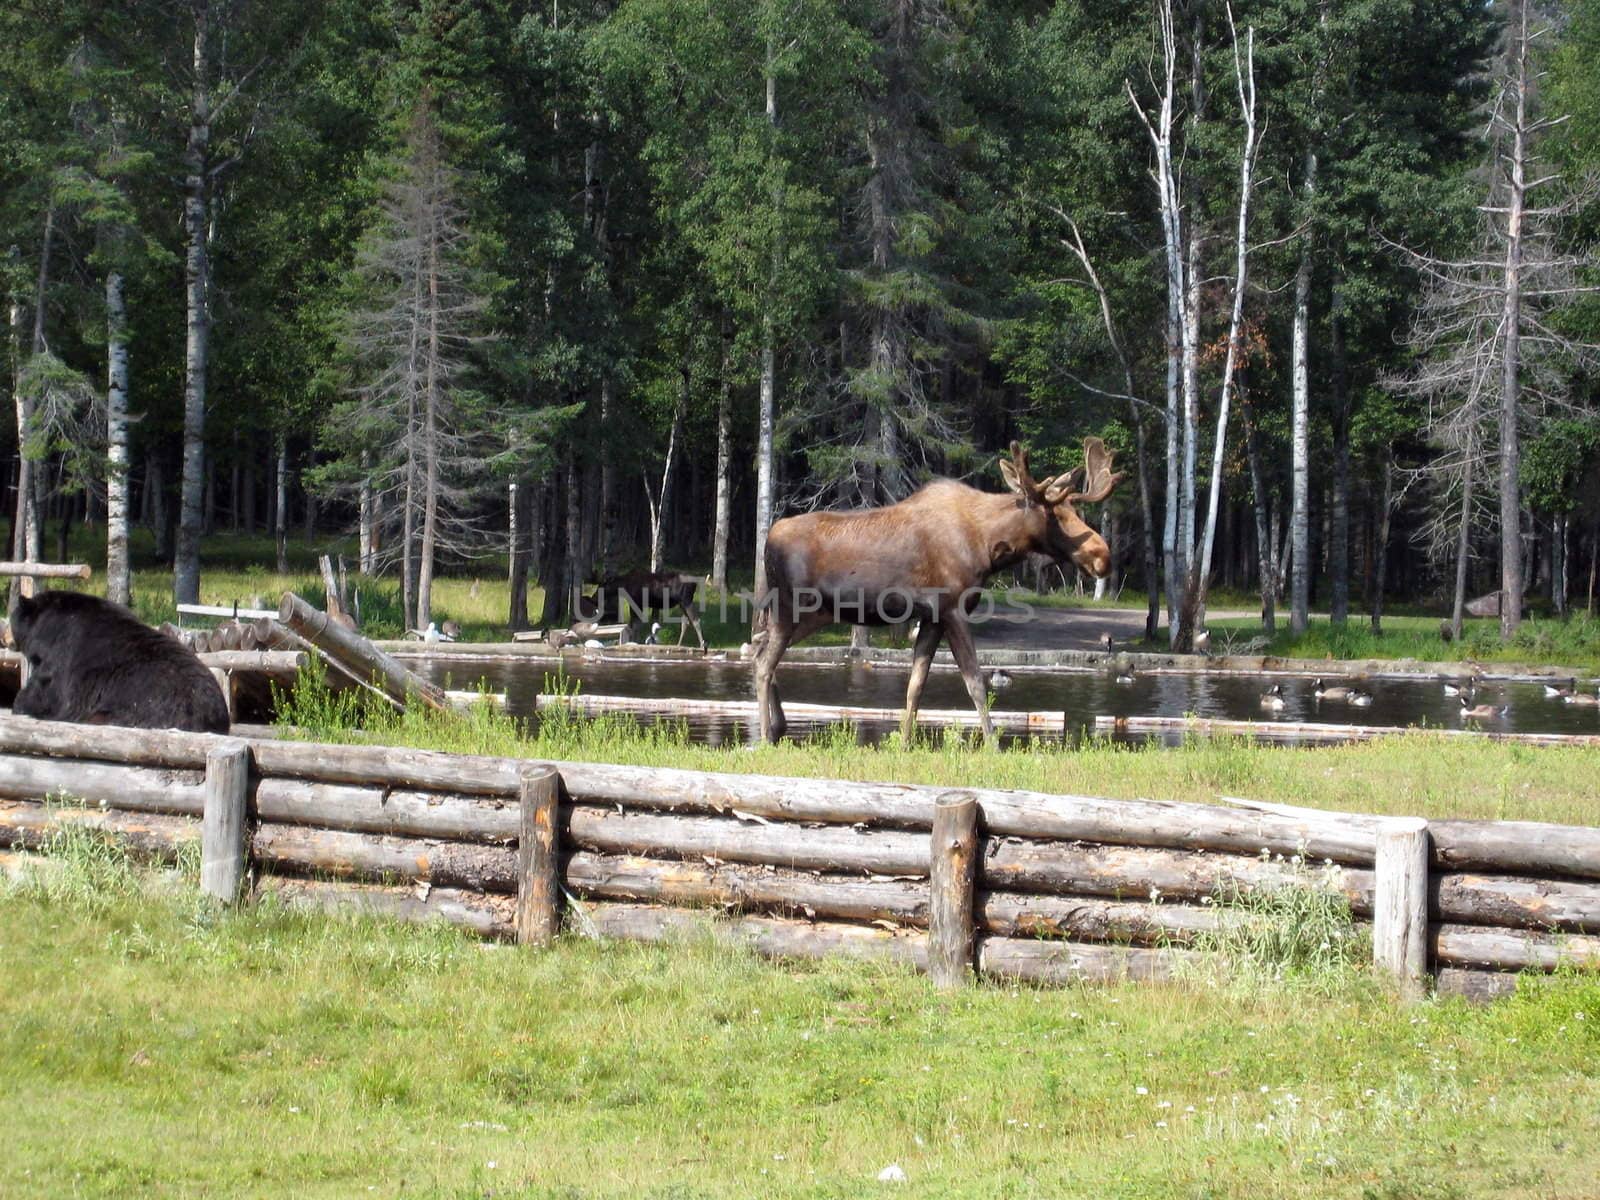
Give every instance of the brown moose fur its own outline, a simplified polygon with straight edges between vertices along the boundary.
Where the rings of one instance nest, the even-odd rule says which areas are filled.
[[[765,552],[768,595],[761,597],[756,629],[755,683],[761,732],[770,740],[782,735],[784,723],[775,670],[788,645],[831,623],[881,625],[915,618],[920,621],[902,728],[908,737],[914,727],[918,700],[939,641],[947,639],[988,739],[994,736],[969,620],[986,580],[995,572],[1016,565],[1032,553],[1076,564],[1096,579],[1109,573],[1112,558],[1106,542],[1077,514],[1074,503],[1104,500],[1124,476],[1111,473],[1112,456],[1097,437],[1085,440],[1085,467],[1039,482],[1028,473],[1027,453],[1015,442],[999,463],[1010,492],[990,494],[951,480],[934,481],[898,504],[855,512],[816,512],[783,519],[771,526]]]

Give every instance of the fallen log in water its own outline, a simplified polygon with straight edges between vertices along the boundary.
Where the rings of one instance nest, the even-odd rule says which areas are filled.
[[[358,634],[347,629],[291,592],[285,592],[280,605],[279,621],[297,634],[310,641],[358,677],[377,682],[392,699],[403,704],[413,695],[428,707],[445,711],[449,706],[441,688],[420,678]]]
[[[754,723],[757,707],[755,701],[633,697],[579,693],[575,694],[540,694],[535,701],[536,712],[558,707],[584,717],[608,714],[628,714],[657,717],[715,716],[728,721]],[[790,701],[784,703],[784,712],[791,721],[821,723],[862,722],[898,725],[902,710],[863,706],[831,705]],[[1004,733],[1063,736],[1067,729],[1063,711],[1022,711],[993,709],[989,712],[994,726]],[[918,724],[926,727],[978,729],[981,723],[974,710],[919,709]]]

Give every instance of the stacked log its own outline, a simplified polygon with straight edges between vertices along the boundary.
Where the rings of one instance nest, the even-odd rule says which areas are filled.
[[[619,936],[669,938],[699,909],[730,915],[721,935],[772,953],[840,952],[880,955],[927,966],[938,884],[930,881],[937,789],[558,763],[563,790],[549,845],[560,888],[583,900],[586,926]],[[1316,885],[1338,892],[1362,921],[1379,906],[1373,863],[1382,822],[1368,815],[1109,800],[978,789],[969,793],[982,817],[972,853],[968,955],[978,973],[1025,980],[1165,978],[1183,961],[1185,947],[1220,927],[1219,897]],[[306,902],[362,902],[402,916],[441,916],[492,936],[513,936],[528,865],[520,861],[527,762],[365,746],[324,746],[257,739],[249,741],[247,858]],[[1441,989],[1486,995],[1505,985],[1482,971],[1549,970],[1563,963],[1600,964],[1600,830],[1513,822],[1439,821],[1428,827],[1425,952]],[[199,836],[208,757],[227,741],[206,735],[82,727],[15,718],[0,721],[0,847],[34,848],[66,822],[88,823],[145,854],[170,858]],[[65,793],[88,801],[87,809],[46,805],[43,798]]]

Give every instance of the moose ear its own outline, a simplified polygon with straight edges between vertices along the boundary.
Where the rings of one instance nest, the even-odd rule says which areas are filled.
[[[1025,490],[1021,480],[1011,459],[1003,455],[998,461],[1003,480],[1009,490],[1020,495],[1026,495]]]

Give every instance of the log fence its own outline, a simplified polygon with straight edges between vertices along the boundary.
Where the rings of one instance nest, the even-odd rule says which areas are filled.
[[[1600,966],[1600,829],[1517,822],[1399,819],[1241,803],[1210,805],[741,775],[570,762],[545,763],[374,746],[348,746],[72,725],[0,718],[0,848],[32,851],[69,823],[97,829],[143,856],[170,859],[199,843],[202,889],[226,904],[254,889],[315,906],[355,905],[407,919],[442,918],[487,936],[543,946],[562,925],[562,897],[576,897],[585,929],[620,938],[667,940],[712,912],[714,935],[777,956],[841,954],[909,962],[949,988],[977,975],[1034,982],[1171,978],[1232,915],[1216,902],[1231,893],[1311,886],[1334,889],[1371,933],[1374,961],[1406,998],[1421,994],[1431,976],[1435,989],[1484,997],[1508,990],[1519,970],[1547,971],[1566,963]]]

